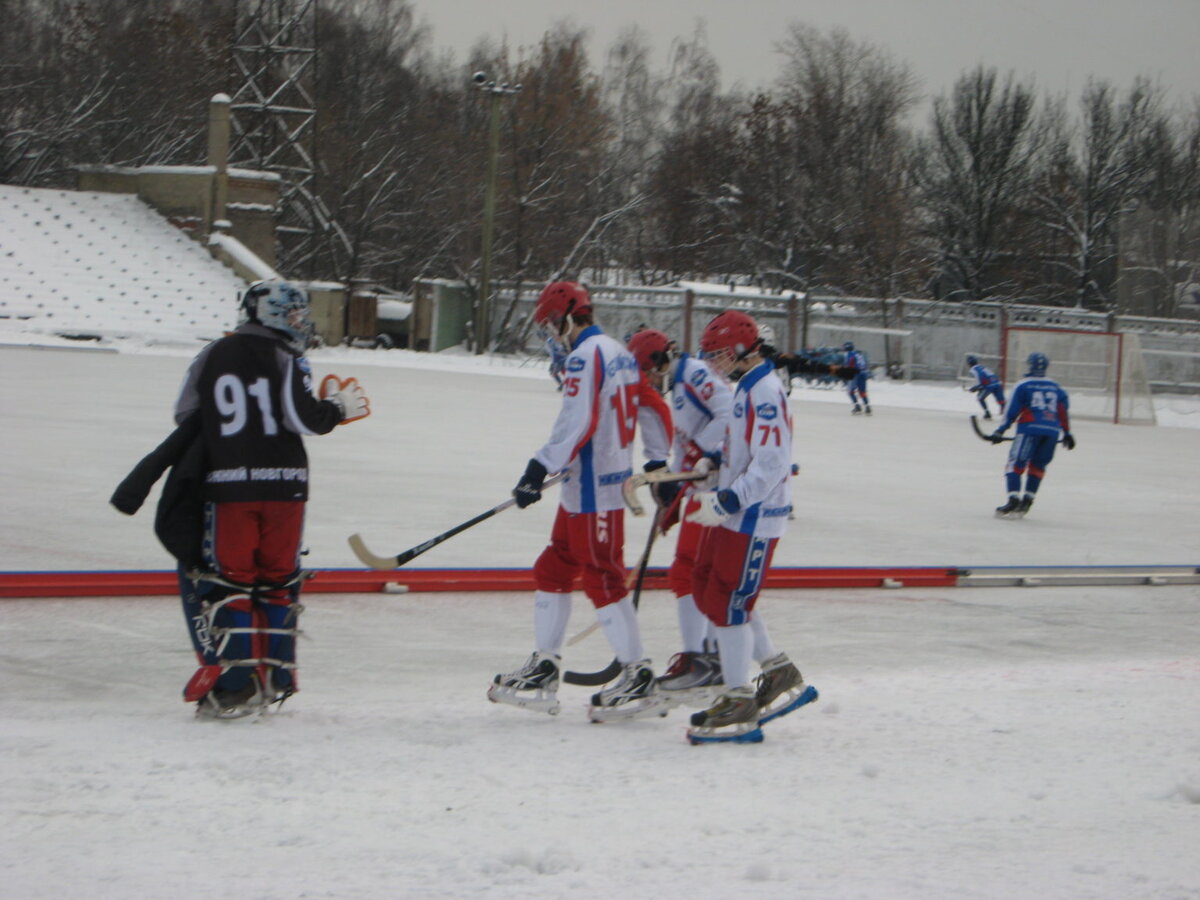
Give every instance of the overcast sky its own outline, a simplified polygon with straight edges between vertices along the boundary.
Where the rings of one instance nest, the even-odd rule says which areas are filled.
[[[1147,75],[1169,89],[1170,100],[1190,103],[1200,92],[1200,0],[413,0],[417,15],[433,29],[433,44],[465,60],[469,48],[485,35],[519,48],[531,46],[558,20],[587,28],[593,36],[589,48],[594,68],[599,68],[606,48],[623,28],[636,23],[650,36],[657,64],[664,69],[672,39],[691,34],[698,19],[705,22],[709,45],[720,65],[725,86],[765,87],[782,67],[773,46],[790,22],[800,21],[825,29],[844,26],[854,39],[887,48],[897,61],[910,64],[928,96],[946,92],[959,74],[980,63],[1033,78],[1040,90],[1077,96],[1089,76],[1103,77],[1124,88],[1138,75]]]

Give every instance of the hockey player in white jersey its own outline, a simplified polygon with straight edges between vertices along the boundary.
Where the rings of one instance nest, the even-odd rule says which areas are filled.
[[[623,669],[616,683],[592,696],[589,716],[595,721],[632,716],[652,708],[655,680],[642,640],[635,610],[625,585],[623,483],[632,473],[634,439],[640,413],[640,374],[635,360],[628,350],[593,324],[590,296],[575,282],[554,282],[542,291],[534,313],[536,323],[569,351],[563,370],[562,405],[547,442],[533,455],[512,494],[521,508],[537,501],[548,473],[567,472],[550,541],[535,563],[535,650],[521,669],[495,676],[487,696],[493,701],[557,714],[562,650],[571,609],[571,593],[577,578],[596,609],[598,620]]]
[[[737,376],[725,455],[716,489],[700,493],[691,520],[708,528],[703,532],[692,579],[697,606],[715,624],[725,688],[711,707],[692,716],[688,739],[693,743],[762,740],[761,724],[818,698],[815,688],[805,683],[794,663],[774,646],[755,606],[777,542],[786,530],[791,503],[792,423],[785,391],[770,362],[762,359],[757,325],[750,316],[732,309],[715,317],[706,328],[699,343],[712,368],[724,374]],[[755,687],[749,678],[752,658],[763,668]]]
[[[648,329],[632,336],[628,345],[651,382],[668,391],[674,429],[671,471],[711,471],[714,485],[720,462],[733,403],[733,390],[724,376],[711,370],[706,362],[686,353],[672,360],[666,350],[671,343],[664,333]],[[668,583],[676,599],[682,650],[674,655],[664,674],[657,680],[660,699],[668,708],[684,703],[706,704],[714,688],[722,684],[719,658],[716,645],[715,627],[698,608],[693,596],[692,575],[703,526],[686,518],[698,505],[691,491],[679,497],[681,490],[687,491],[682,482],[665,482],[655,486],[655,498],[666,512],[661,525],[664,531],[682,517],[674,558],[668,572]]]

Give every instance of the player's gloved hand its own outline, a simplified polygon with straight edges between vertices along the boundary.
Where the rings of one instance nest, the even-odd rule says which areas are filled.
[[[829,366],[829,373],[842,380],[847,381],[854,379],[859,374],[859,370],[855,367],[851,366]]]
[[[319,398],[334,402],[341,410],[342,414],[341,424],[345,424],[370,416],[369,399],[355,377],[343,380],[335,375],[329,374],[322,380],[319,391]]]
[[[706,476],[693,481],[695,491],[709,491],[716,487],[721,460],[721,451],[716,451],[703,455],[693,466],[693,471]]]
[[[651,493],[659,507],[666,508],[670,506],[683,488],[682,482],[659,482],[650,484]],[[651,460],[644,465],[645,473],[666,469],[667,463],[663,460]]]
[[[977,385],[969,388],[969,392],[975,393],[982,389],[982,385]]]
[[[1071,433],[1064,433],[1063,438],[1063,445],[1068,450],[1073,450],[1076,445],[1076,441]]]
[[[730,489],[720,491],[707,491],[694,495],[700,506],[688,514],[688,520],[704,527],[713,527],[718,525],[728,517],[740,509],[740,504],[735,495]]]
[[[989,440],[994,444],[1001,443],[1004,439],[1002,431],[998,430],[990,435],[989,436]]]
[[[531,459],[512,494],[519,508],[525,508],[541,499],[541,494],[547,471],[543,465],[535,459]]]

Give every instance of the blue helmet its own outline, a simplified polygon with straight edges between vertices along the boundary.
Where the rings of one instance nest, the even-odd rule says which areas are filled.
[[[252,283],[242,296],[242,310],[248,321],[262,325],[280,333],[290,348],[299,354],[305,351],[314,333],[314,326],[311,320],[308,296],[304,289],[295,284],[280,280],[265,280]]]
[[[976,356],[972,355],[966,355],[966,362],[969,366],[973,366],[978,364],[978,360]]]
[[[849,352],[854,350],[854,343],[848,341],[843,344],[843,351]]]
[[[1034,377],[1040,377],[1045,375],[1048,368],[1049,362],[1048,357],[1044,354],[1040,352],[1035,352],[1030,354],[1027,360],[1028,371],[1026,375]]]

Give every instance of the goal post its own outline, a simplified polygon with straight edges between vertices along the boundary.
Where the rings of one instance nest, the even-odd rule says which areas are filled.
[[[1138,334],[1121,332],[1094,332],[1081,330],[1010,327],[1005,329],[1001,355],[1003,377],[1007,392],[1025,375],[1028,355],[1041,351],[1049,360],[1048,376],[1060,384],[1069,394],[1071,418],[1130,424],[1156,424],[1155,412]]]

